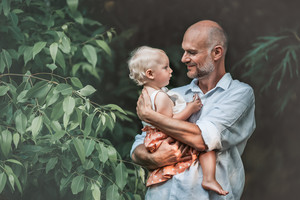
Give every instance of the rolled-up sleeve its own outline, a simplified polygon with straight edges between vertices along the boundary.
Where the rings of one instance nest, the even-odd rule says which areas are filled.
[[[138,134],[135,136],[135,140],[132,146],[130,153],[130,157],[131,157],[133,152],[138,145],[139,147],[139,145],[144,143],[144,139],[146,135],[146,132],[141,133],[143,134]]]
[[[220,149],[221,147],[221,138],[220,133],[216,127],[212,122],[206,121],[200,121],[196,123],[201,130],[203,139],[204,140],[206,145],[207,145],[209,151],[216,149]]]

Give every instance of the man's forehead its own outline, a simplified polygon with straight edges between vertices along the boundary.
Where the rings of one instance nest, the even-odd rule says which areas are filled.
[[[182,49],[191,51],[195,51],[200,49],[205,48],[206,41],[202,38],[192,37],[187,37],[183,39],[182,44]]]

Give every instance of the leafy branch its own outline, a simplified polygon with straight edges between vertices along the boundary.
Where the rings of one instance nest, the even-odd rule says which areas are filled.
[[[257,40],[252,46],[253,48],[247,52],[245,56],[232,68],[237,71],[240,66],[244,66],[245,72],[243,73],[243,77],[248,77],[254,79],[254,82],[258,84],[262,93],[268,90],[274,90],[281,93],[282,98],[278,98],[276,103],[279,107],[278,112],[282,112],[289,101],[298,90],[295,86],[300,82],[299,70],[300,66],[299,64],[300,46],[300,39],[296,30],[288,30],[277,35],[260,37]],[[294,82],[293,85],[289,83]]]

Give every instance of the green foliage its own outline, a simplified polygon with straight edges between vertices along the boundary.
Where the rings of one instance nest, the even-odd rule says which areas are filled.
[[[278,112],[282,112],[290,100],[296,97],[299,90],[297,85],[300,83],[299,69],[300,67],[298,59],[300,52],[300,39],[296,31],[286,31],[277,35],[260,37],[257,40],[253,45],[253,47],[245,56],[234,68],[236,70],[239,65],[244,64],[246,68],[246,72],[242,76],[252,78],[261,88],[261,92],[267,92],[267,90],[274,90],[280,93],[280,97],[276,101],[278,109]]]
[[[144,183],[145,172],[142,168],[124,160],[124,155],[118,153],[117,147],[111,139],[125,134],[126,130],[132,134],[133,129],[123,129],[123,123],[131,123],[131,113],[114,104],[99,105],[93,101],[98,94],[98,90],[91,85],[102,83],[106,78],[106,72],[110,66],[105,67],[105,63],[112,62],[113,51],[110,47],[110,43],[116,35],[113,29],[109,29],[97,21],[89,19],[80,12],[78,0],[57,1],[19,0],[2,0],[0,4],[1,37],[0,42],[1,49],[0,58],[0,194],[12,199],[139,199],[145,190]]]

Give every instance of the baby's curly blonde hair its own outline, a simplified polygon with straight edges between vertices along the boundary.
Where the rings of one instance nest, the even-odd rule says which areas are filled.
[[[166,54],[163,50],[146,46],[142,46],[138,48],[131,52],[131,56],[128,62],[129,71],[130,71],[129,77],[135,81],[138,85],[144,85],[147,81],[146,76],[145,74],[146,70],[151,69],[159,63],[161,57],[161,53]]]

